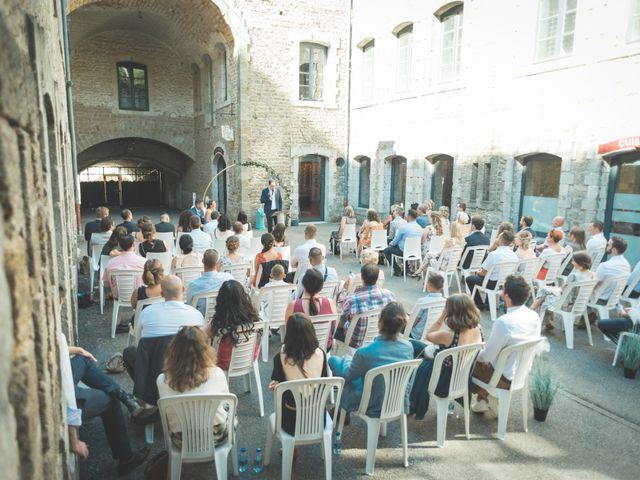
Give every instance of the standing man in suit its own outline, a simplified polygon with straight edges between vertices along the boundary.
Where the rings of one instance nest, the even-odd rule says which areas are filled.
[[[479,216],[473,216],[471,222],[471,232],[465,239],[466,244],[465,248],[483,245],[490,246],[490,238],[481,231],[485,223],[483,219]],[[463,268],[469,268],[473,257],[474,256],[470,254],[466,259],[463,265]],[[465,253],[463,250],[463,258]]]
[[[88,222],[85,225],[84,234],[87,245],[88,256],[91,256],[90,244],[90,240],[93,233],[100,233],[100,228],[101,222],[103,218],[109,216],[109,208],[102,206],[97,207],[95,211],[96,219]]]
[[[267,218],[268,232],[272,231],[274,222],[273,217],[274,213],[282,210],[282,199],[280,189],[277,188],[275,179],[270,179],[267,188],[263,189],[260,201],[264,206],[264,212]]]

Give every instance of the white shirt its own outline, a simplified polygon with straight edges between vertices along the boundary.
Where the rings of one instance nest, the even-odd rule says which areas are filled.
[[[484,261],[480,267],[486,271],[495,264],[506,261],[512,261],[517,263],[518,259],[517,255],[513,251],[511,247],[505,246],[504,245],[497,247],[494,251],[489,253]],[[489,278],[490,281],[497,281],[499,278],[499,269],[494,269],[491,274]]]
[[[610,278],[623,275],[630,276],[631,268],[629,263],[623,255],[610,256],[612,257],[607,261],[601,263],[596,271],[596,278],[598,282],[602,282]],[[600,300],[608,300],[615,285],[610,285],[604,290],[600,292]]]
[[[405,225],[406,225],[407,221],[403,218],[399,216],[397,217],[396,217],[390,222],[388,232],[388,238],[390,239],[394,239],[395,235],[399,228],[400,228]]]
[[[211,235],[213,234],[218,225],[218,220],[211,220],[205,224],[203,228],[203,230],[206,234]]]
[[[320,264],[313,267],[321,273],[325,277],[324,282],[337,282],[339,279],[335,268],[329,267],[324,264]],[[298,284],[296,292],[296,298],[300,298],[304,292],[304,288],[302,284],[302,280],[307,270],[311,267],[310,264],[306,264],[304,267],[300,267],[300,273],[298,277]]]
[[[274,211],[277,209],[276,197],[275,192],[275,187],[273,190],[269,189],[269,194],[271,202],[271,210]]]
[[[323,256],[326,256],[326,247],[322,244],[316,241],[315,237],[306,241],[295,249],[291,258],[290,264],[291,268],[297,268],[299,263],[299,262],[303,262],[308,260],[309,252],[314,247],[320,248]]]
[[[507,347],[528,341],[540,338],[541,322],[539,315],[534,311],[523,305],[519,307],[512,307],[508,309],[507,313],[499,317],[494,324],[490,336],[478,357],[478,362],[490,362],[495,369],[497,359],[501,351]],[[515,374],[515,357],[511,356],[506,362],[503,374],[506,379],[511,380]]]
[[[241,235],[236,235],[239,239],[240,248],[242,248],[246,250],[249,250],[251,245],[251,237],[248,236],[244,234],[239,234]]]
[[[588,241],[586,245],[588,254],[592,255],[595,250],[605,248],[607,244],[607,240],[602,232],[601,232],[592,236]]]
[[[211,236],[199,229],[194,230],[189,233],[193,240],[193,251],[202,253],[206,250],[212,248],[212,241]]]
[[[135,326],[136,334],[136,338],[147,338],[174,335],[184,326],[204,326],[204,320],[203,316],[197,309],[178,301],[167,301],[150,305],[143,309]]]
[[[628,285],[632,285],[634,281],[640,277],[640,261],[639,261],[631,273],[627,283]],[[636,287],[635,286],[634,291],[640,291],[640,282],[637,282]]]

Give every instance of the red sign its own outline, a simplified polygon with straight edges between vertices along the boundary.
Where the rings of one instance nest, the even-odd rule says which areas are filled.
[[[598,148],[598,154],[605,154],[613,152],[620,150],[640,149],[640,136],[635,136],[633,137],[625,137],[614,141],[599,145]]]

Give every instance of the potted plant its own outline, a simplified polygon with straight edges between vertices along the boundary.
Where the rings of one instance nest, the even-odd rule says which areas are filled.
[[[548,365],[543,360],[539,359],[534,363],[529,384],[529,390],[534,409],[534,419],[538,421],[545,421],[549,409],[559,388],[559,384],[555,379]]]
[[[640,335],[631,333],[621,338],[624,339],[620,347],[621,355],[624,368],[624,376],[630,379],[634,379],[640,366]]]

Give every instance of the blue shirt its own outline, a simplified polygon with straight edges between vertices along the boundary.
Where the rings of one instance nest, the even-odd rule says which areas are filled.
[[[390,246],[398,246],[400,250],[404,251],[404,246],[406,238],[417,237],[421,237],[423,233],[422,227],[415,221],[407,223],[400,228],[397,232],[395,238],[391,241]]]
[[[193,214],[199,216],[201,220],[202,225],[206,224],[207,223],[205,217],[205,210],[198,210],[195,206],[190,209],[190,210]]]
[[[428,315],[428,308],[422,308],[421,308],[416,315],[418,321],[413,327],[410,333],[410,338],[417,340],[421,340],[425,328]],[[417,300],[416,305],[425,304],[431,301],[444,298],[441,292],[428,292],[425,296]],[[428,305],[424,306],[428,307]]]
[[[189,285],[186,295],[186,303],[190,305],[194,296],[201,293],[213,291],[218,291],[224,282],[228,280],[232,280],[234,277],[229,273],[225,272],[209,271],[210,272],[205,272],[197,279],[192,281]],[[205,311],[206,303],[204,299],[203,299],[198,302],[197,308],[203,315]]]
[[[416,221],[421,228],[425,228],[426,226],[431,225],[430,218],[426,215],[420,215],[416,220]]]

